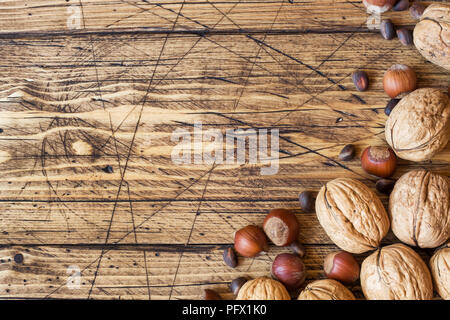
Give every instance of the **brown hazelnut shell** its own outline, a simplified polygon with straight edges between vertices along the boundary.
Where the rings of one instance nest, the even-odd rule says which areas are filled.
[[[275,245],[280,246],[286,246],[297,240],[299,232],[299,224],[297,219],[295,215],[290,210],[284,209],[275,209],[271,210],[264,220],[263,225],[263,229],[267,236]]]

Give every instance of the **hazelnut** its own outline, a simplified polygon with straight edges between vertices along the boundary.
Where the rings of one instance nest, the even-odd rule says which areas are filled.
[[[385,108],[385,110],[384,110],[386,115],[389,116],[392,111],[398,103],[401,100],[399,99],[391,99],[388,103]]]
[[[418,246],[422,248],[434,248],[444,243],[450,237],[450,179],[444,176],[424,170],[413,170],[403,175],[396,183],[389,200],[389,210],[391,218],[391,224],[393,232],[402,242],[414,246]]]
[[[290,296],[283,284],[278,281],[265,277],[261,277],[253,280],[247,281],[240,289],[236,298],[236,300],[290,300]]]
[[[239,277],[230,282],[230,288],[234,295],[237,296],[240,289],[240,288],[249,280],[244,277]]]
[[[425,10],[425,8],[423,4],[417,1],[413,3],[410,8],[410,14],[414,19],[419,20],[422,16]]]
[[[305,289],[299,294],[298,300],[355,300],[353,293],[338,281],[330,279],[324,279],[315,281],[307,285]]]
[[[349,161],[353,159],[355,155],[355,149],[354,145],[350,144],[347,144],[341,151],[338,157],[340,161]]]
[[[380,200],[376,194],[366,186],[358,180],[347,178],[339,178],[329,182],[322,187],[316,200],[316,213],[319,221],[327,234],[335,244],[344,250],[353,253],[362,253],[377,248],[389,229],[389,218]]]
[[[409,7],[409,0],[398,0],[393,7],[393,10],[396,11],[404,11],[408,9]]]
[[[291,290],[298,289],[305,280],[306,276],[305,268],[304,264],[302,260],[299,256],[293,254],[287,253],[283,253],[278,255],[277,255],[272,264],[271,272],[273,277],[283,283],[287,289]]]
[[[290,244],[296,240],[298,236],[299,230],[299,226],[298,221],[294,214],[290,210],[284,209],[274,209],[269,212],[265,219],[263,223],[263,229],[267,236],[275,245],[280,246],[286,246]]]
[[[245,257],[253,257],[264,251],[267,251],[268,245],[266,237],[263,230],[256,226],[250,225],[241,229],[236,232],[235,237],[234,246],[236,251],[240,254]]]
[[[203,296],[204,300],[222,300],[221,296],[214,290],[210,289],[205,289],[204,292]]]
[[[377,14],[383,13],[391,9],[395,3],[397,1],[395,0],[363,0],[363,4],[366,6],[368,14],[369,13],[379,13]]]
[[[362,71],[356,71],[352,73],[352,80],[354,84],[358,91],[366,91],[368,87],[369,83],[368,77],[366,72]]]
[[[390,177],[394,172],[396,168],[397,158],[393,150],[387,147],[376,146],[372,147],[367,147],[364,151],[361,157],[361,161],[362,167],[367,173],[380,177]]]
[[[388,246],[379,249],[365,259],[362,264],[360,277],[362,290],[365,296],[368,300],[427,300],[433,298],[433,290],[431,276],[429,271],[425,263],[415,251],[405,245],[399,243]]]
[[[391,194],[392,191],[395,185],[395,180],[389,179],[379,179],[376,183],[375,187],[378,192],[388,195]]]
[[[402,64],[395,64],[388,69],[384,75],[383,82],[384,91],[392,98],[394,98],[402,93],[406,93],[412,91],[416,88],[417,78],[415,73],[413,69],[406,65]]]
[[[439,248],[433,255],[430,260],[430,267],[433,280],[436,290],[440,297],[446,300],[450,300],[450,243],[447,244]]]
[[[414,44],[413,43],[413,31],[407,28],[400,28],[396,30],[396,33],[399,40],[402,44],[406,46]]]
[[[304,246],[298,241],[294,241],[294,242],[290,244],[290,249],[301,258],[303,258],[305,254],[306,250]]]
[[[427,88],[422,88],[414,91],[403,98],[392,111],[386,122],[385,129],[386,140],[398,157],[408,160],[415,161],[429,160],[437,153],[445,147],[450,137],[450,100],[448,96],[437,89]]]
[[[428,60],[433,63],[450,71],[450,43],[449,39],[450,29],[450,4],[442,3],[435,3],[427,7],[423,13],[420,22],[417,23],[414,30],[414,43],[419,52]]]
[[[395,34],[394,26],[391,20],[389,19],[385,19],[384,21],[383,19],[380,25],[380,32],[383,38],[387,40],[390,40],[394,38]]]
[[[223,255],[223,259],[225,263],[226,264],[232,268],[235,268],[237,265],[237,258],[234,250],[232,247],[228,247],[224,249]]]
[[[324,261],[324,269],[325,275],[329,278],[334,279],[340,281],[344,283],[352,283],[356,281],[359,277],[360,268],[358,263],[351,253],[343,251],[337,251],[328,254]]]
[[[299,198],[299,202],[300,206],[305,212],[309,212],[313,211],[314,207],[315,198],[313,193],[309,191],[304,191],[300,193]]]

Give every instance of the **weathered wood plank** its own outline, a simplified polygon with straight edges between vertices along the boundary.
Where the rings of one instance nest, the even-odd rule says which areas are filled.
[[[76,1],[54,0],[50,3],[43,0],[23,1],[2,1],[0,5],[0,33],[37,32],[45,33],[60,32],[76,32],[79,28],[84,31],[118,31],[122,30],[165,31],[193,31],[214,30],[230,32],[242,29],[256,31],[279,30],[277,31],[326,32],[333,33],[342,30],[359,30],[366,33],[366,22],[368,14],[360,1],[329,0],[309,1],[276,1],[266,0],[248,1],[244,0],[232,1],[213,1],[209,0],[191,1],[175,1],[161,0],[156,2],[148,1],[98,1],[90,0]],[[408,14],[390,12],[383,15],[395,20],[396,24],[413,24],[414,22]]]

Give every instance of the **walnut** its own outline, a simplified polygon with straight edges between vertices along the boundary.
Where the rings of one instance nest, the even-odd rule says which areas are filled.
[[[362,183],[360,181],[348,178],[339,178],[329,182],[321,188],[316,200],[316,213],[320,223],[333,242],[341,248],[346,251],[354,253],[362,253],[377,248],[389,229],[389,218],[381,202],[375,193]]]
[[[265,277],[261,277],[253,280],[247,281],[241,288],[238,293],[236,300],[290,300],[290,296],[288,292],[284,286],[279,282],[275,280]]]
[[[396,183],[389,200],[389,211],[391,218],[391,224],[394,234],[403,242],[407,244],[424,248],[434,248],[444,243],[450,237],[450,178],[424,170],[413,170],[403,175]]]
[[[398,157],[408,160],[415,161],[429,160],[437,153],[445,147],[450,137],[450,100],[448,96],[436,89],[428,88],[422,88],[414,91],[403,98],[391,112],[385,126],[385,134],[386,140]]]
[[[440,3],[442,4],[431,4],[424,12],[419,23],[415,27],[413,37],[414,35],[414,43],[419,52],[429,61],[450,71],[450,4]]]
[[[433,280],[436,290],[441,297],[446,300],[450,300],[450,243],[448,243],[438,249],[433,255],[430,260],[430,267]]]
[[[330,279],[324,279],[315,281],[307,285],[305,289],[299,294],[298,300],[355,300],[353,293],[338,281]]]
[[[362,290],[366,298],[370,300],[427,300],[433,298],[433,287],[430,273],[425,263],[417,253],[409,247],[403,244],[397,243],[379,249],[364,260],[362,264],[360,277]]]

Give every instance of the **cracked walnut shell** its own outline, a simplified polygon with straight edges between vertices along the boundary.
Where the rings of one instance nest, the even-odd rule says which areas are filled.
[[[380,200],[376,194],[366,186],[358,180],[347,178],[339,178],[329,182],[321,188],[316,200],[316,213],[319,221],[327,234],[335,244],[344,250],[353,253],[362,253],[367,251],[376,249],[388,231],[390,225],[389,218]]]
[[[430,273],[425,263],[417,253],[409,247],[403,244],[397,243],[379,249],[364,260],[361,267],[361,287],[366,298],[370,300],[430,300],[433,296],[433,287]]]
[[[450,178],[424,170],[413,170],[403,175],[396,183],[389,200],[389,211],[391,219],[391,224],[393,232],[401,241],[409,245],[416,246],[423,248],[434,248],[444,243],[450,237]]]
[[[299,294],[298,300],[355,300],[353,293],[342,284],[336,280],[328,279],[314,281],[307,285],[305,289]]]
[[[238,293],[236,300],[290,300],[290,296],[283,284],[275,280],[265,277],[261,277],[253,280],[247,281],[241,288]]]
[[[430,259],[430,267],[433,280],[437,292],[442,298],[446,300],[450,300],[450,243],[447,244],[438,249]]]
[[[391,112],[385,124],[385,134],[386,140],[398,157],[408,160],[415,161],[429,160],[446,146],[450,138],[450,100],[448,96],[437,89],[429,88],[424,88],[413,91],[402,99]]]
[[[433,4],[427,7],[422,16],[420,22],[416,24],[413,35],[414,39],[414,43],[419,52],[429,61],[450,71],[450,4],[440,3],[442,4]]]

